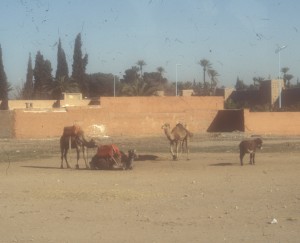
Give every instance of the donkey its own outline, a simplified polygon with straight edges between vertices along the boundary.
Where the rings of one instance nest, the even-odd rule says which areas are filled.
[[[257,139],[250,140],[246,140],[242,141],[239,145],[240,153],[240,162],[242,167],[243,165],[243,159],[246,153],[250,153],[250,164],[254,165],[255,163],[255,155],[256,149],[262,149],[262,144],[263,142],[261,138],[255,138]]]

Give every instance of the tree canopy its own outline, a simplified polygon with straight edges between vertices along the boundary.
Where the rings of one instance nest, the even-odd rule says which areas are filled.
[[[243,83],[245,82],[242,80],[238,77],[237,76],[237,80],[235,85],[235,89],[238,90],[245,90],[249,87]]]
[[[0,98],[1,102],[0,107],[1,110],[7,110],[9,109],[8,104],[8,94],[11,89],[11,87],[7,80],[7,77],[4,68],[2,57],[2,49],[0,44]]]
[[[7,100],[8,98],[9,85],[7,81],[7,77],[5,72],[2,57],[2,49],[0,44],[0,100]]]
[[[115,82],[116,90],[118,90],[119,82],[119,78],[111,74],[97,73],[92,74],[88,75],[90,91],[90,97],[109,96],[113,96],[114,94],[114,80]]]
[[[45,60],[43,56],[39,50],[36,55],[34,71],[33,70],[34,82],[34,98],[37,99],[48,99],[49,97],[48,93],[46,92],[45,87],[51,85],[52,79],[52,69],[51,64],[49,60]]]
[[[31,54],[29,54],[28,62],[27,66],[27,70],[26,79],[25,83],[21,91],[21,97],[24,99],[31,99],[33,94],[33,72],[32,63]]]
[[[86,53],[83,58],[81,47],[82,47],[81,34],[79,33],[76,38],[75,41],[73,58],[72,73],[72,77],[74,81],[78,83],[79,87],[82,92],[84,97],[89,95],[88,94],[88,87],[86,73],[86,67],[88,63],[88,56]]]
[[[56,73],[55,77],[57,81],[60,77],[63,77],[67,79],[69,76],[68,65],[66,60],[66,56],[64,51],[62,47],[61,41],[60,37],[59,39],[57,53],[57,66]]]
[[[209,68],[211,68],[211,64],[212,65],[209,60],[205,59],[201,59],[198,63],[203,69],[203,81],[205,84],[206,80],[206,73]]]

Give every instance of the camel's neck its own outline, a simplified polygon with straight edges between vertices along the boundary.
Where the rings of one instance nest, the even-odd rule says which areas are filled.
[[[85,140],[84,145],[85,146],[88,148],[92,148],[96,146],[95,145],[93,141],[94,140],[88,141]]]
[[[174,141],[174,137],[171,133],[169,129],[165,128],[164,131],[169,141],[172,141],[170,142]]]
[[[79,136],[79,138],[83,145],[84,146],[88,148],[92,148],[94,144],[92,140],[91,141],[87,141],[83,135]]]

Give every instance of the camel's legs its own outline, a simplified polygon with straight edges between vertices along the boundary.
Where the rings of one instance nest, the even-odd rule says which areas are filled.
[[[89,167],[87,163],[87,160],[85,151],[85,147],[83,146],[82,148],[83,158],[85,162],[86,168],[89,169]]]
[[[189,154],[188,141],[188,137],[186,136],[181,142],[181,152],[183,152],[187,153],[187,160],[189,160]]]
[[[77,160],[76,169],[79,169],[79,164],[80,154],[80,150],[77,146],[76,148],[77,156]]]
[[[60,168],[63,169],[63,150],[61,153],[61,164]]]
[[[63,169],[63,160],[64,156],[64,152],[61,148],[61,164],[60,168]]]
[[[170,144],[170,151],[172,155],[173,160],[175,160],[177,158],[175,154],[174,155],[173,147],[174,145],[172,141]]]
[[[176,141],[176,159],[178,159],[178,155],[180,143],[179,141]]]
[[[187,156],[187,160],[189,160],[189,151],[188,142],[188,138],[186,138],[186,148]]]
[[[179,147],[180,149],[180,155],[179,155],[181,158],[182,153],[186,152],[187,141],[186,138],[184,139],[179,141],[179,145],[178,152],[179,154]]]
[[[61,153],[61,168],[63,168],[63,159],[65,159],[67,167],[67,168],[71,168],[71,167],[68,162],[67,157],[68,149],[64,149]]]
[[[185,144],[185,140],[181,140],[183,141],[180,141],[180,150],[181,148],[180,153],[180,157],[182,154],[185,150],[184,148]]]

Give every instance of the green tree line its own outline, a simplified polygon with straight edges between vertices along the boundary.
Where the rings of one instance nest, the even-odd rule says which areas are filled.
[[[70,75],[65,53],[62,44],[60,37],[57,46],[57,64],[55,76],[52,75],[53,69],[50,61],[44,57],[40,50],[35,54],[34,61],[30,52],[28,59],[26,79],[15,95],[16,99],[32,100],[37,99],[56,99],[59,106],[59,100],[62,98],[63,92],[81,92],[84,97],[115,96],[145,96],[156,95],[158,91],[162,90],[167,95],[175,95],[175,82],[169,82],[164,76],[165,70],[160,65],[154,72],[145,72],[143,67],[147,65],[144,60],[139,60],[130,68],[124,71],[124,75],[121,77],[111,74],[100,73],[87,74],[86,69],[88,62],[88,54],[83,54],[82,49],[81,33],[78,33],[75,39],[72,68]],[[206,59],[202,59],[197,63],[202,67],[203,75],[203,82],[190,81],[178,82],[177,86],[179,90],[188,89],[193,89],[195,95],[213,95],[218,83],[217,77],[219,76],[218,72],[212,68],[212,64]],[[8,99],[12,86],[7,80],[2,59],[2,50],[0,44],[0,98],[4,106]],[[207,82],[207,76],[211,79]]]

